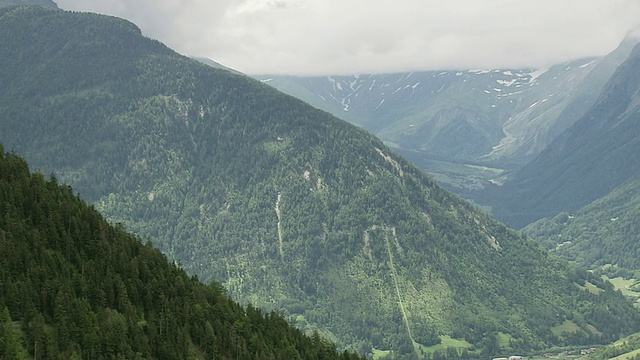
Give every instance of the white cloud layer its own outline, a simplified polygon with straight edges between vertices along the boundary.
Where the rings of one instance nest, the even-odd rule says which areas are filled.
[[[636,0],[414,0],[56,0],[62,9],[98,12],[126,18],[137,24],[146,36],[158,39],[184,55],[208,57],[225,65],[250,74],[336,74],[393,72],[413,70],[477,68],[541,67],[581,57],[603,55],[615,48],[625,35],[640,26],[640,1]]]

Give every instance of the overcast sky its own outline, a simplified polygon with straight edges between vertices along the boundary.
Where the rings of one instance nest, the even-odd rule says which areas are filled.
[[[126,18],[138,25],[146,36],[157,39],[184,55],[207,57],[250,75],[271,73],[308,75],[331,74],[381,73],[415,70],[523,67],[542,67],[582,57],[606,54],[615,48],[628,32],[640,28],[640,0],[339,0],[54,0],[62,9],[98,12]]]

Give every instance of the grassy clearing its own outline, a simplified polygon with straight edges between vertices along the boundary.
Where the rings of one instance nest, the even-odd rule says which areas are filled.
[[[625,279],[621,277],[614,278],[610,278],[603,276],[604,279],[610,281],[614,286],[616,290],[619,290],[626,296],[634,298],[640,298],[640,292],[634,290],[634,288],[639,282],[635,279]]]
[[[390,350],[383,350],[373,349],[373,359],[376,360],[377,360],[390,354]]]
[[[602,292],[603,290],[599,288],[595,285],[587,281],[585,285],[589,292],[596,295]]]
[[[551,329],[554,334],[555,335],[559,337],[564,333],[575,333],[583,331],[582,329],[572,321],[568,320],[564,320],[563,324],[554,327]]]
[[[441,342],[442,343],[431,346],[426,347],[418,343],[414,342],[414,346],[417,353],[419,354],[423,352],[425,353],[433,353],[437,351],[446,351],[447,348],[455,348],[460,350],[464,349],[468,349],[472,347],[472,344],[464,340],[460,340],[452,338],[448,336],[440,336]]]
[[[499,332],[497,336],[499,344],[501,349],[507,349],[511,348],[511,346],[510,341],[514,338],[509,334]]]
[[[446,347],[463,348],[470,348],[474,345],[464,340],[455,339],[448,336],[442,336],[441,339],[441,344],[439,344],[439,345],[443,345],[446,349]]]
[[[625,279],[621,277],[611,278],[606,277],[608,276],[603,276],[604,279],[610,281],[613,285],[616,290],[621,290],[622,294],[634,300],[634,306],[640,310],[640,292],[635,289],[640,289],[640,285],[638,280],[634,279]]]
[[[601,332],[596,328],[592,325],[591,324],[587,324],[587,329],[593,334],[598,335],[602,335],[602,332]]]

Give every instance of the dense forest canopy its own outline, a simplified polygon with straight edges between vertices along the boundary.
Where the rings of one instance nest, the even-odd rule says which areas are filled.
[[[274,359],[359,359],[356,355],[337,352],[334,345],[318,336],[308,337],[287,323],[282,316],[275,313],[264,313],[250,305],[244,308],[231,300],[218,282],[205,285],[195,277],[190,277],[158,251],[117,226],[111,226],[95,209],[78,198],[69,186],[58,184],[55,178],[46,180],[42,174],[30,173],[25,162],[14,154],[5,154],[0,145],[0,289],[0,359],[9,359]]]

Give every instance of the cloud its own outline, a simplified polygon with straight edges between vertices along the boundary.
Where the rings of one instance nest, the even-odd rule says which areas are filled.
[[[411,70],[514,67],[540,67],[581,57],[605,54],[613,49],[627,33],[639,27],[640,0],[491,0],[487,1],[465,0],[436,1],[430,0],[154,0],[59,0],[58,4],[62,9],[91,11],[124,17],[136,23],[147,36],[158,39],[182,54],[208,57],[238,70],[250,73],[320,74],[397,72]]]

